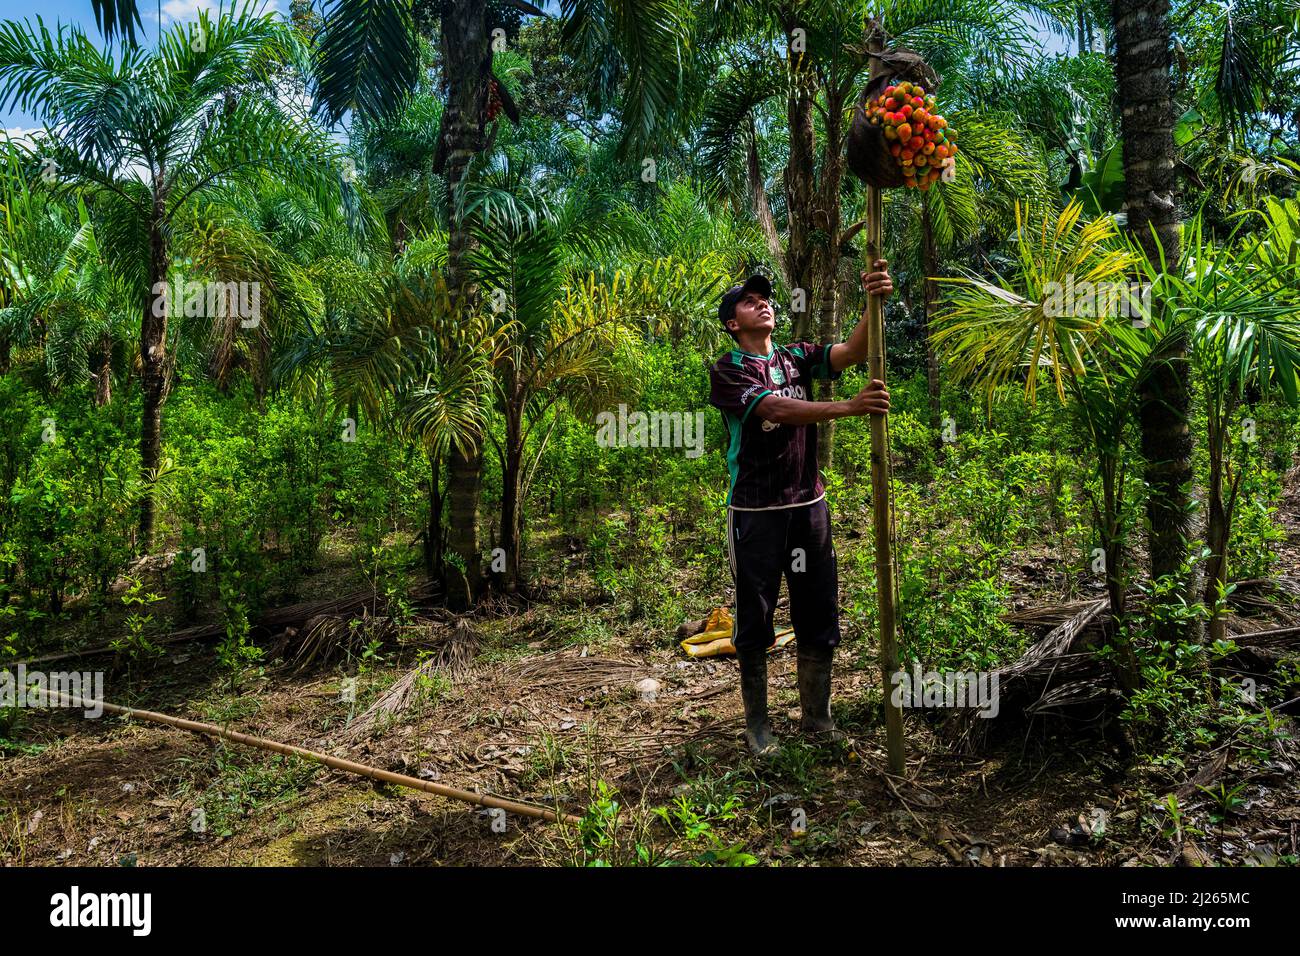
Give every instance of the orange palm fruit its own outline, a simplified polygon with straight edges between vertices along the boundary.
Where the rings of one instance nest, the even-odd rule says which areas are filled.
[[[902,122],[897,128],[899,138],[904,141],[910,141],[912,137],[912,126],[907,122]]]

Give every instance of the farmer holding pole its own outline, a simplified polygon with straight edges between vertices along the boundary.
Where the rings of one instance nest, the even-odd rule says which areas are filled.
[[[796,636],[801,731],[839,742],[846,736],[835,729],[829,707],[833,650],[840,640],[837,567],[824,488],[818,468],[816,423],[850,416],[883,415],[890,409],[884,382],[876,378],[851,399],[825,402],[809,400],[813,378],[837,378],[844,368],[868,360],[869,308],[846,341],[840,343],[772,345],[775,322],[770,281],[758,274],[723,294],[718,317],[736,345],[710,367],[711,403],[721,411],[729,433],[728,555],[735,587],[734,642],[741,673],[747,744],[754,756],[765,757],[775,752],[767,710],[767,650],[776,642],[773,621],[782,575],[787,581],[791,621]],[[871,297],[886,297],[894,290],[885,259],[876,259],[873,272],[861,274],[864,287]]]

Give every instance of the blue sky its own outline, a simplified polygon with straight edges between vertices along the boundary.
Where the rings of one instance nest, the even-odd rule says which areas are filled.
[[[99,39],[100,35],[95,23],[91,0],[5,0],[3,19],[32,19],[39,16],[51,25],[56,22],[76,24],[82,27],[92,39]],[[221,0],[141,0],[141,15],[146,41],[157,36],[160,21],[164,29],[178,22],[194,21],[201,9],[216,10],[222,5]],[[11,109],[0,111],[0,126],[14,134],[40,126],[33,116]],[[263,9],[287,14],[290,0],[256,0]],[[1045,36],[1038,30],[1045,43],[1045,52],[1063,52],[1069,45],[1059,38]],[[558,12],[558,3],[552,0],[537,4],[552,13]],[[231,6],[231,0],[225,0],[225,7]]]
[[[2,17],[11,20],[34,20],[38,16],[51,26],[56,22],[79,25],[94,41],[102,39],[95,22],[91,0],[5,0]],[[223,5],[218,0],[139,0],[141,18],[147,43],[157,36],[160,19],[164,29],[176,23],[196,20],[200,9],[216,10]],[[17,128],[25,129],[40,126],[32,116],[12,109],[0,110],[0,126],[13,131]],[[278,11],[287,14],[290,0],[257,0],[261,9]],[[225,8],[232,6],[230,0],[226,0]]]

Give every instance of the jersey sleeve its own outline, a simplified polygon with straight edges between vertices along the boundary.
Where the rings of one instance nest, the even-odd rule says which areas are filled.
[[[710,367],[710,404],[744,422],[760,399],[772,392],[753,369],[744,364],[737,365],[725,358]]]
[[[836,371],[831,369],[830,358],[831,343],[819,344],[808,342],[801,342],[790,346],[790,350],[796,357],[796,361],[800,363],[800,371],[813,379],[838,379],[843,370]]]

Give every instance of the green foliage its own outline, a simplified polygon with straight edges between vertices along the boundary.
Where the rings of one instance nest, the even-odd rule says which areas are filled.
[[[241,584],[241,571],[232,570],[220,577],[222,611],[224,624],[224,638],[218,646],[218,662],[227,675],[231,694],[236,692],[245,669],[262,658],[264,652],[249,641],[250,628],[248,610]]]
[[[590,802],[578,825],[580,855],[578,864],[587,867],[604,867],[626,865],[660,865],[658,854],[644,839],[644,828],[637,834],[635,824],[627,822],[616,793],[603,779],[595,784]]]
[[[1202,621],[1209,618],[1209,610],[1201,603],[1171,596],[1186,594],[1186,582],[1193,573],[1195,564],[1208,558],[1208,549],[1203,549],[1199,554],[1187,558],[1178,573],[1162,577],[1149,584],[1139,584],[1149,611],[1142,615],[1128,615],[1120,624],[1116,642],[1127,642],[1135,651],[1142,684],[1129,698],[1120,719],[1132,725],[1136,737],[1150,746],[1162,746],[1170,753],[1179,753],[1210,743],[1215,735],[1209,720],[1214,701],[1209,693],[1209,648],[1199,644],[1155,639],[1158,624],[1170,621]]]
[[[361,563],[371,563],[370,549],[418,509],[420,461],[402,441],[361,428],[355,442],[342,440],[342,426],[319,416],[319,410],[289,398],[276,399],[261,414],[213,401],[211,393],[199,390],[179,393],[171,402],[174,440],[169,446],[176,463],[169,503],[178,523],[180,553],[172,574],[184,615],[193,616],[201,606],[220,600],[222,576],[237,573],[249,616],[260,613],[272,589],[292,594],[302,575],[315,568],[322,540],[330,526],[342,521],[358,527]],[[203,571],[193,570],[201,548]]]
[[[153,629],[154,619],[152,613],[144,613],[149,606],[164,600],[162,595],[145,591],[142,582],[133,576],[128,576],[126,589],[120,600],[130,612],[123,623],[124,633],[109,642],[113,651],[131,667],[140,662],[148,662],[161,656],[163,652],[161,647],[152,642],[150,633]]]
[[[1005,661],[1015,646],[1009,627],[1000,619],[1007,594],[1006,589],[993,579],[983,578],[945,589],[941,596],[924,600],[913,577],[909,576],[906,589],[914,596],[915,613],[905,616],[906,653],[928,664],[954,670],[988,670]]]
[[[120,409],[97,409],[87,403],[85,394],[65,394],[53,405],[19,403],[32,418],[15,423],[2,451],[9,492],[0,513],[0,530],[4,531],[0,562],[9,569],[1,575],[7,590],[19,596],[29,625],[36,632],[43,620],[60,616],[69,601],[86,598],[101,615],[107,606],[109,588],[130,557],[130,544],[140,484],[134,477],[138,467],[134,448],[124,432]]]
[[[179,796],[192,799],[204,812],[206,834],[218,837],[230,837],[240,830],[246,818],[290,801],[303,790],[320,769],[318,765],[294,756],[273,755],[268,758],[256,751],[219,746],[211,757],[195,769],[208,778],[204,783],[185,781],[180,788]]]
[[[670,806],[655,808],[655,814],[667,824],[682,846],[703,849],[686,859],[689,866],[751,866],[758,862],[757,858],[743,850],[743,843],[729,843],[715,829],[715,823],[738,819],[741,803],[740,798],[732,795],[719,805],[707,804],[699,807],[687,795],[677,795]]]
[[[544,640],[672,645],[676,625],[727,601],[725,429],[709,400],[708,364],[731,343],[716,329],[717,292],[757,267],[774,275],[784,342],[792,284],[815,281],[836,222],[846,273],[860,265],[862,190],[849,187],[810,224],[795,185],[819,186],[833,156],[800,160],[788,97],[808,91],[816,149],[832,142],[833,98],[859,90],[868,62],[861,48],[862,4],[801,4],[810,42],[802,71],[769,41],[788,32],[779,6],[568,1],[547,21],[495,0],[487,8],[512,41],[492,56],[493,76],[524,110],[520,122],[444,124],[444,113],[483,106],[483,64],[466,61],[445,2],[330,0],[314,48],[290,25],[254,13],[201,15],[204,50],[179,26],[152,47],[102,50],[79,29],[0,23],[0,97],[39,115],[59,181],[41,178],[38,153],[17,141],[0,145],[0,659],[65,649],[102,630],[128,668],[159,656],[158,634],[194,620],[219,624],[218,671],[234,693],[262,662],[252,627],[266,608],[367,586],[374,600],[348,624],[345,669],[378,671],[397,631],[412,622],[419,535],[447,526],[448,452],[475,446],[484,460],[479,520],[483,554],[518,527],[518,554],[574,608]],[[1133,647],[1140,679],[1123,718],[1153,760],[1174,768],[1230,738],[1239,759],[1264,761],[1281,729],[1269,709],[1211,693],[1210,663],[1234,652],[1233,642],[1156,641],[1167,622],[1191,632],[1232,596],[1207,609],[1185,591],[1192,570],[1148,583],[1138,562],[1147,501],[1138,412],[1151,366],[1167,349],[1188,350],[1196,384],[1194,497],[1221,473],[1233,490],[1228,578],[1265,577],[1285,567],[1284,501],[1300,428],[1296,126],[1300,75],[1284,41],[1296,28],[1294,3],[1209,4],[1177,11],[1177,163],[1185,181],[1182,263],[1149,262],[1115,221],[1125,173],[1112,65],[1101,51],[1037,58],[1022,17],[1000,0],[903,0],[889,5],[889,32],[944,74],[943,107],[963,138],[956,180],[925,194],[888,192],[885,242],[899,292],[888,304],[891,450],[902,652],[931,669],[989,670],[1019,655],[1025,638],[1001,619],[1011,605],[1073,597],[1096,584],[1086,557],[1099,544],[1122,545],[1115,581],[1138,591],[1105,654]],[[749,865],[742,837],[754,781],[693,766],[688,786],[663,807],[632,807],[607,783],[593,784],[573,859],[591,865]],[[173,315],[165,345],[169,393],[160,473],[140,477],[139,321],[153,230],[166,238],[167,276],[262,282],[266,319],[253,329],[209,315]],[[876,614],[869,418],[840,419],[825,483],[835,525],[847,636],[870,667]],[[203,801],[218,833],[304,782],[297,765],[245,763],[221,750]],[[1051,283],[1134,279],[1155,282],[1161,307],[1152,327],[1047,309]],[[595,415],[633,410],[703,414],[699,448],[602,447]],[[772,772],[809,793],[830,782],[816,747],[784,744]],[[527,782],[548,784],[572,769],[578,752],[548,734],[532,753]],[[1091,33],[1101,6],[1039,8],[1039,25]],[[811,288],[815,303],[837,301],[821,330],[847,332],[864,295]],[[136,555],[137,508],[148,497],[159,503],[154,555]],[[110,32],[131,32],[134,0],[94,0]],[[416,686],[426,708],[456,693],[437,671]],[[1280,665],[1268,704],[1296,696],[1296,665]],[[221,719],[248,719],[256,699],[220,697]],[[931,349],[942,363],[935,419],[924,365]],[[346,159],[323,127],[347,116],[352,136]],[[503,637],[490,659],[515,658],[541,645]],[[1193,833],[1175,800],[1164,814],[1176,840]],[[834,387],[839,398],[862,388],[866,371],[853,368]],[[1227,820],[1239,799],[1230,786],[1211,795]],[[157,585],[131,558],[154,567],[176,557]],[[0,713],[0,736],[19,734],[18,715]],[[447,553],[452,579],[477,556]],[[315,117],[289,92],[315,93]],[[517,514],[500,513],[517,487]]]

